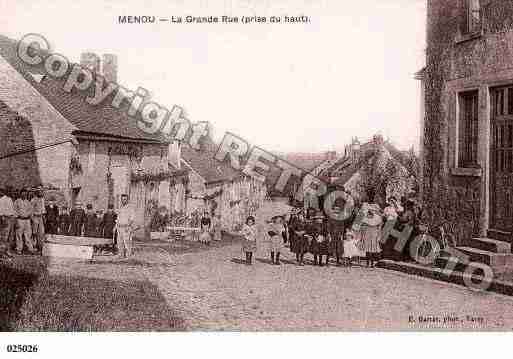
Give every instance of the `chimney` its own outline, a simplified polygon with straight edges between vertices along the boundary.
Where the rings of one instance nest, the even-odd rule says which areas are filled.
[[[94,72],[98,73],[100,70],[100,60],[99,56],[94,53],[90,52],[86,52],[81,54],[81,65],[89,69]]]
[[[104,54],[103,56],[102,67],[101,71],[106,81],[109,82],[117,83],[117,74],[118,66],[117,55],[113,54]]]

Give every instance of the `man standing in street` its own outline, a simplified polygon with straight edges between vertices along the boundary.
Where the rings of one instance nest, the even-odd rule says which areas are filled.
[[[55,203],[55,199],[56,198],[52,197],[49,199],[49,203],[46,207],[45,227],[46,233],[53,234],[57,234],[58,232],[58,228],[59,210],[56,204]]]
[[[75,236],[82,236],[84,224],[85,222],[85,212],[80,202],[75,203],[75,207],[71,210],[70,214],[71,220],[71,224],[70,235]]]
[[[118,250],[118,254],[123,258],[129,258],[132,254],[132,234],[134,221],[135,217],[133,208],[128,204],[128,195],[124,194],[121,197],[121,206],[117,218],[117,224],[116,224],[118,236],[117,238]]]
[[[3,189],[0,189],[0,250],[8,256],[11,256],[10,250],[9,235],[13,228],[14,219],[15,219],[14,205],[12,200]]]
[[[38,250],[42,250],[43,245],[45,237],[44,217],[46,213],[45,205],[42,191],[38,190],[34,196],[31,201],[33,211],[32,214],[32,228],[35,238],[36,247]]]
[[[21,195],[14,203],[14,209],[16,216],[17,220],[16,241],[16,250],[18,254],[22,254],[24,240],[28,251],[32,254],[35,254],[32,238],[31,218],[33,209],[32,205],[28,199],[28,194],[26,190],[22,190]]]
[[[113,239],[113,251],[117,253],[117,239],[114,234],[115,230],[115,227],[117,219],[117,215],[114,211],[114,205],[111,203],[109,203],[107,212],[103,216],[102,220],[103,232],[103,238]]]

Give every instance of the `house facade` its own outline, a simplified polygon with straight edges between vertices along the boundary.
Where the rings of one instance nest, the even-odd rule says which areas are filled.
[[[143,228],[154,209],[159,206],[170,206],[170,183],[171,173],[169,163],[171,144],[157,135],[148,134],[137,127],[136,120],[128,116],[124,108],[114,108],[108,103],[93,106],[84,101],[87,94],[63,91],[63,81],[48,77],[42,68],[23,65],[16,55],[16,42],[0,36],[0,130],[2,134],[2,145],[0,151],[0,186],[18,189],[30,187],[41,187],[60,191],[70,207],[81,201],[82,205],[92,204],[94,209],[105,210],[112,202],[118,208],[121,194],[127,193],[137,212],[136,223]],[[116,57],[106,56],[108,66],[102,65],[106,77],[116,78]],[[100,58],[88,53],[83,65],[91,68],[95,74],[99,73]]]
[[[232,168],[228,164],[219,162],[214,158],[218,147],[209,136],[201,145],[201,150],[196,150],[186,145],[180,147],[181,167],[187,171],[187,177],[175,182],[172,192],[178,194],[183,202],[182,208],[185,214],[190,215],[196,212],[202,212],[206,210],[213,213],[219,220],[221,229],[232,232],[240,230],[247,217],[255,214],[256,210],[262,205],[268,196],[266,184],[243,174]],[[183,196],[180,191],[184,191]]]
[[[422,188],[426,219],[432,226],[450,223],[456,226],[456,237],[463,242],[476,234],[484,235],[492,231],[506,235],[513,230],[513,71],[511,66],[513,59],[513,2],[500,0],[427,0],[427,35],[426,68],[416,76],[421,80],[423,97],[421,106],[424,110],[421,117],[422,139]]]

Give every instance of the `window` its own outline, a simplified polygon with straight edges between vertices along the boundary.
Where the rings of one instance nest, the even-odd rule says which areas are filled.
[[[478,126],[478,90],[474,91],[464,92],[459,95],[459,108],[460,106],[458,133],[459,137],[458,150],[458,167],[466,167],[473,168],[477,167]]]
[[[465,19],[464,34],[470,34],[480,32],[481,28],[481,17],[480,0],[465,0]]]

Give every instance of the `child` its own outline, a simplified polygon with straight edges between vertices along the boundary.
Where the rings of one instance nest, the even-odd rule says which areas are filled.
[[[380,239],[381,233],[382,218],[383,214],[379,206],[373,203],[371,204],[366,203],[362,208],[364,211],[365,215],[362,220],[361,229],[361,234],[367,258],[367,266],[373,268],[380,257],[381,249]]]
[[[355,234],[352,230],[346,231],[346,234],[343,243],[344,250],[343,257],[345,261],[346,265],[350,267],[352,264],[352,259],[356,257],[357,258],[363,256],[357,245],[358,241]]]
[[[242,245],[242,249],[245,254],[246,258],[246,264],[251,266],[252,262],[252,255],[257,249],[256,245],[257,229],[255,224],[255,220],[253,216],[248,216],[246,222],[242,229],[242,234],[244,238]]]
[[[201,232],[199,240],[203,243],[207,245],[210,245],[211,237],[212,226],[212,222],[208,211],[204,211],[204,214],[200,222],[201,227]]]
[[[271,219],[272,221],[269,229],[268,234],[270,238],[270,242],[271,262],[276,265],[280,265],[280,254],[283,247],[283,233],[285,229],[283,225],[283,218],[280,216],[275,216]]]

